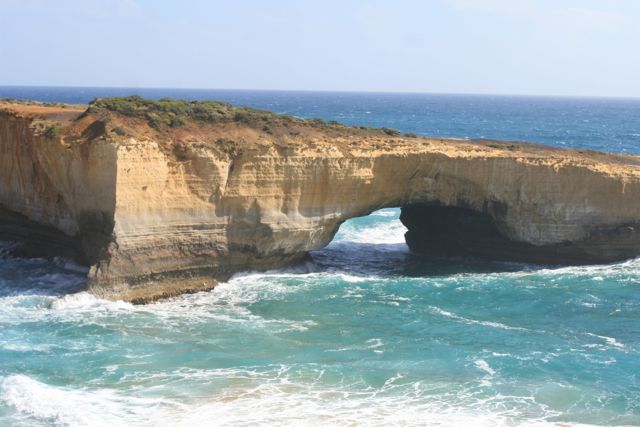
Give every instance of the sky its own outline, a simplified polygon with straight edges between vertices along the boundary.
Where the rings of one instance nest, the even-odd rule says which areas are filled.
[[[0,85],[90,86],[407,92],[640,97],[640,0],[0,0]]]

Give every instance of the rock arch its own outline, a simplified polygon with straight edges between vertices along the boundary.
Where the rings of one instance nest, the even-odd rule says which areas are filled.
[[[0,115],[0,206],[15,221],[32,222],[47,228],[42,245],[57,239],[89,264],[88,289],[101,297],[144,302],[167,296],[207,289],[239,270],[279,268],[329,244],[342,222],[387,207],[402,207],[402,222],[408,227],[407,243],[415,251],[437,256],[465,255],[541,263],[589,263],[619,260],[640,255],[640,161],[639,157],[557,149],[529,144],[402,137],[381,132],[321,127],[297,121],[263,131],[242,123],[157,132],[145,124],[126,135],[110,132],[110,125],[131,123],[112,115],[108,126],[98,127],[103,134],[83,134],[81,127],[91,127],[102,118],[86,113],[69,125],[68,133],[80,127],[78,137],[54,141],[39,133],[32,114],[6,111]],[[227,142],[242,141],[232,150],[215,143],[223,136]],[[60,240],[48,231],[60,233]]]

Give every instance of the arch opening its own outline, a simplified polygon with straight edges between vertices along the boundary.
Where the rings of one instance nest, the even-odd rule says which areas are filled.
[[[331,241],[326,247],[310,253],[315,264],[320,270],[339,271],[363,275],[397,273],[404,269],[413,257],[405,241],[404,235],[407,230],[400,220],[400,207],[395,208],[385,208],[374,211],[367,215],[352,218],[342,223]]]
[[[343,223],[331,242],[326,248],[311,254],[316,258],[341,256],[353,263],[369,263],[366,258],[387,265],[392,261],[401,264],[440,261],[452,260],[470,262],[474,260],[481,262],[517,262],[537,264],[570,264],[579,262],[584,255],[572,245],[563,244],[540,246],[513,240],[505,235],[495,217],[496,209],[479,211],[466,207],[420,203],[406,205],[401,207],[380,209],[365,216],[353,218]]]
[[[473,271],[479,272],[514,271],[520,268],[519,264],[508,263],[482,256],[482,244],[475,242],[467,246],[464,238],[491,239],[495,243],[499,238],[491,217],[463,208],[426,205],[409,205],[402,207],[380,209],[363,216],[352,218],[342,223],[330,244],[324,248],[310,253],[314,270],[338,273],[355,274],[361,277],[380,276],[418,277],[447,275]]]

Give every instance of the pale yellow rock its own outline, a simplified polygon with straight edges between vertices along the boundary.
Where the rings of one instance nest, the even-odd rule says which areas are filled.
[[[377,131],[327,130],[325,126],[297,125],[297,130],[275,128],[267,132],[237,123],[206,125],[191,124],[181,130],[154,131],[139,122],[114,116],[103,126],[104,117],[91,114],[78,118],[79,109],[67,108],[64,116],[56,116],[60,109],[4,103],[0,108],[0,205],[7,211],[20,214],[34,222],[60,231],[69,238],[69,250],[91,267],[87,289],[104,298],[144,301],[209,288],[238,271],[283,266],[327,245],[345,220],[387,207],[406,207],[407,224],[420,219],[411,206],[457,207],[481,215],[491,223],[497,238],[513,244],[536,259],[544,259],[545,250],[571,261],[595,262],[627,258],[640,253],[637,229],[640,218],[640,161],[639,157],[555,149],[517,143],[510,144],[389,136]],[[211,142],[222,136],[238,142],[239,152],[227,153]],[[60,137],[48,138],[42,134],[48,122],[60,121],[64,129]],[[492,249],[493,240],[474,242],[485,237],[468,233],[460,239]],[[426,229],[414,231],[414,249],[419,250]],[[116,124],[128,127],[127,135],[118,135],[108,130]],[[104,128],[101,132],[87,131],[97,122]],[[12,222],[0,230],[9,235]]]

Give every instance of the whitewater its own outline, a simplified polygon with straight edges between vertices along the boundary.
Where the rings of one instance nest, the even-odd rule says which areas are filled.
[[[101,300],[82,291],[86,269],[66,259],[21,259],[10,256],[13,242],[0,242],[0,426],[316,425],[321,426],[537,426],[640,425],[640,259],[607,265],[558,267],[455,259],[424,259],[407,251],[398,209],[386,209],[345,222],[329,247],[311,254],[312,261],[283,270],[241,273],[213,290],[142,306]],[[140,95],[222,100],[301,116],[340,120],[352,124],[395,127],[404,131],[438,136],[481,137],[525,140],[555,145],[640,154],[640,101],[620,100],[308,93],[141,90]],[[83,103],[96,96],[131,94],[128,89],[0,88],[0,95]]]
[[[69,294],[83,285],[82,268],[64,260],[14,259],[5,255],[0,263],[1,290],[0,303],[0,422],[9,425],[193,425],[213,422],[236,425],[276,424],[295,425],[469,425],[640,424],[640,396],[636,370],[640,353],[638,330],[640,261],[593,267],[546,268],[508,264],[463,262],[425,262],[406,251],[398,209],[388,209],[345,223],[329,248],[313,254],[314,264],[283,271],[241,274],[211,291],[144,306],[100,300],[84,292]]]

